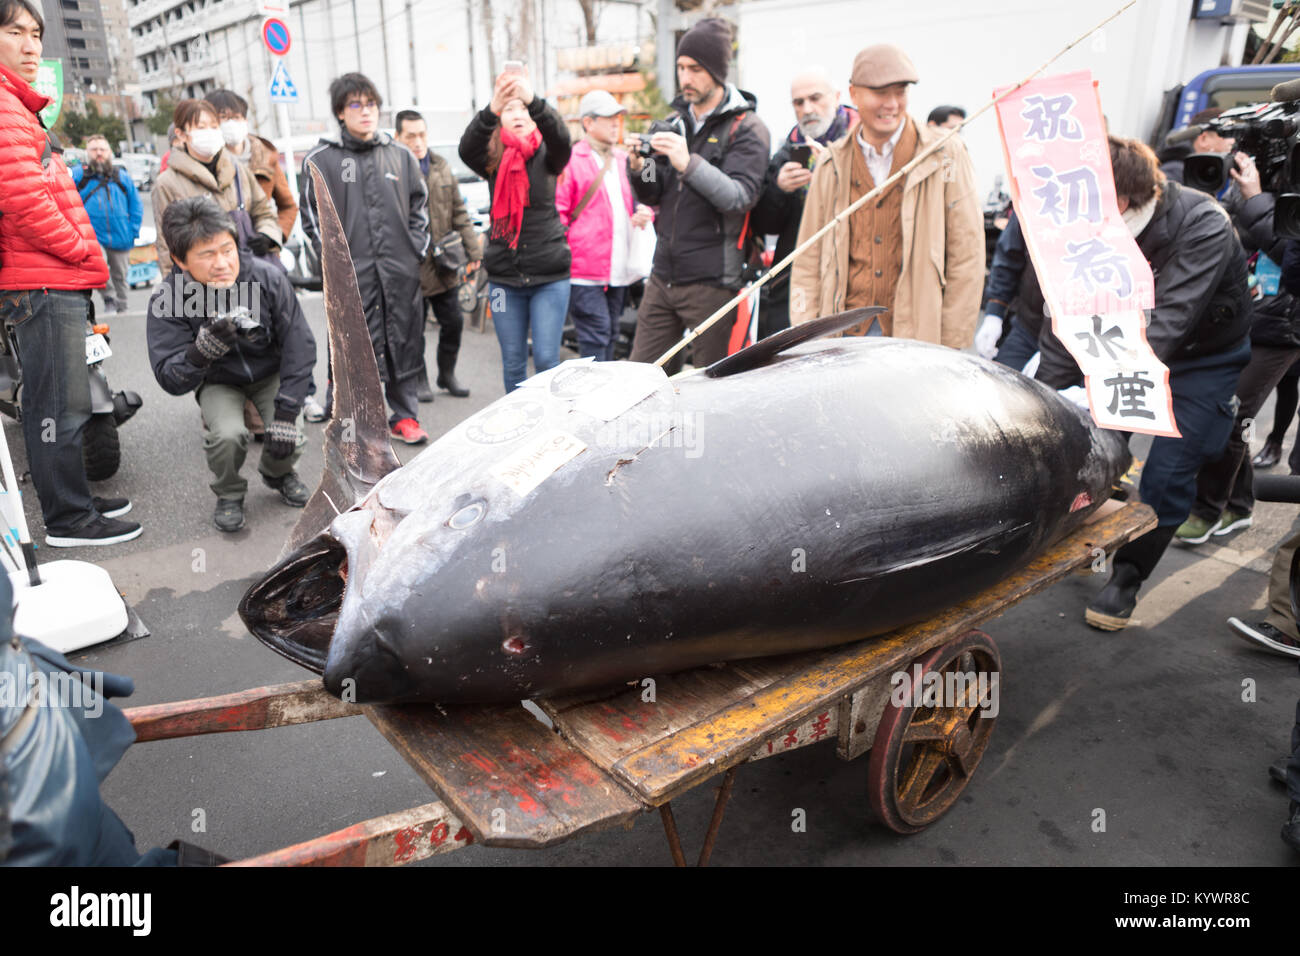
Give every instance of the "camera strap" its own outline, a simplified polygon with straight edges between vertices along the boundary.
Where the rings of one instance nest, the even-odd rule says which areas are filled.
[[[576,222],[591,202],[598,191],[603,185],[604,181],[612,166],[613,150],[611,146],[606,158],[605,162],[597,176],[590,185],[581,199],[572,216],[569,225],[566,229],[566,233]]]

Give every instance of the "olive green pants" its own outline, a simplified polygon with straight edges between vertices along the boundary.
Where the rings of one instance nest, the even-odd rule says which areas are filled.
[[[208,383],[200,386],[196,395],[206,427],[204,447],[208,465],[215,477],[210,487],[219,498],[243,500],[247,489],[247,482],[240,474],[247,452],[250,434],[245,426],[244,413],[245,400],[251,400],[265,422],[272,422],[275,412],[275,400],[279,387],[279,375],[274,374],[264,379],[244,386]],[[263,452],[258,469],[265,477],[278,478],[294,470],[305,444],[300,415],[298,419],[299,439],[294,452],[284,459],[274,459]]]
[[[1291,638],[1300,641],[1300,632],[1292,613],[1290,594],[1290,573],[1293,556],[1300,545],[1300,533],[1281,543],[1276,553],[1271,570],[1268,592],[1268,613],[1266,621]]]

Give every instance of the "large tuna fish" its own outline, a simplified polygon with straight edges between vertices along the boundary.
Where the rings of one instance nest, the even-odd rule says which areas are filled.
[[[291,553],[247,592],[239,611],[252,633],[280,653],[323,675],[327,689],[363,701],[493,702],[581,689],[715,662],[829,646],[883,633],[968,598],[1019,568],[1099,507],[1130,461],[1122,436],[1094,428],[1085,414],[1043,386],[1001,366],[945,348],[895,339],[851,338],[793,342],[862,320],[861,313],[832,317],[764,341],[702,373],[670,380],[655,366],[627,363],[567,363],[532,380],[454,428],[399,471],[389,448],[378,381],[347,254],[326,189],[319,188],[336,400],[322,485],[290,540]]]

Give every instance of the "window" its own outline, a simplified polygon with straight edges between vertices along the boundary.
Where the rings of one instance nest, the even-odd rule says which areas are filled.
[[[61,5],[63,9],[73,11],[80,11],[78,0],[61,0]]]
[[[79,38],[68,37],[68,45],[70,49],[86,49],[86,40]]]

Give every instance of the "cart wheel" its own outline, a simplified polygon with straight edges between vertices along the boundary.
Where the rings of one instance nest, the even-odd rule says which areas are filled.
[[[995,674],[1000,682],[1001,668],[999,651],[991,638],[979,630],[972,631],[916,660],[908,669],[909,689],[920,665],[921,685],[908,696],[911,701],[921,700],[921,706],[887,704],[877,730],[871,753],[868,774],[869,797],[875,813],[886,826],[898,833],[917,833],[951,809],[981,761],[997,718],[982,715],[976,688],[946,675],[985,674],[986,688],[992,688]],[[927,706],[927,690],[933,686],[938,692],[937,706]],[[938,674],[940,683],[925,678],[930,673]]]

